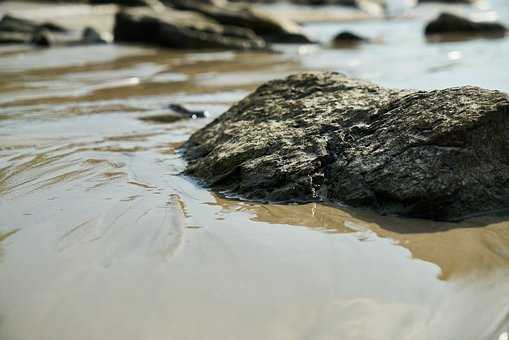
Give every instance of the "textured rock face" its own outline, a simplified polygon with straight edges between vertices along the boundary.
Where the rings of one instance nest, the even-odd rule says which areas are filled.
[[[446,220],[460,219],[469,215],[509,208],[509,97],[504,93],[472,87],[453,88],[428,92],[417,92],[385,89],[366,82],[349,79],[342,75],[331,73],[313,73],[290,76],[286,79],[266,83],[207,126],[193,135],[185,145],[185,153],[188,160],[187,174],[197,177],[216,190],[225,190],[248,199],[267,201],[298,202],[326,200],[353,206],[370,207],[382,213]]]
[[[197,13],[168,9],[160,11],[154,11],[143,7],[120,11],[115,17],[114,38],[116,42],[130,42],[159,45],[165,47],[183,49],[191,49],[212,48],[246,50],[267,50],[268,48],[265,42],[252,31],[238,27],[224,26],[218,24]]]
[[[494,22],[475,22],[463,17],[448,13],[441,13],[438,17],[426,25],[425,30],[425,35],[436,34],[481,34],[502,36],[506,34],[507,28],[502,24]]]

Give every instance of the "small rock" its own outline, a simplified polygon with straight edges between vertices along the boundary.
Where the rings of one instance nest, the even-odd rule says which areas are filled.
[[[107,38],[102,35],[92,27],[86,27],[83,32],[82,36],[82,40],[84,43],[93,44],[104,44],[109,42]]]
[[[38,30],[32,34],[32,37],[30,42],[35,45],[42,47],[49,47],[53,45],[54,45],[54,40],[51,35],[50,32],[44,29],[39,29],[41,30]]]
[[[185,119],[193,119],[206,118],[210,115],[207,111],[201,110],[190,110],[179,104],[171,104],[167,107],[173,112],[169,114],[152,115],[139,118],[140,120],[159,123],[166,123],[164,124],[173,123]]]
[[[495,22],[475,22],[469,19],[449,13],[441,13],[438,17],[426,25],[425,30],[425,35],[444,34],[455,34],[478,35],[505,36],[507,29],[503,24]]]
[[[335,47],[355,47],[362,43],[365,43],[370,42],[370,39],[356,34],[349,31],[345,31],[338,33],[334,38],[332,42]]]
[[[170,104],[168,108],[177,113],[188,118],[196,119],[197,118],[206,118],[210,115],[207,111],[201,110],[190,110],[179,104]]]

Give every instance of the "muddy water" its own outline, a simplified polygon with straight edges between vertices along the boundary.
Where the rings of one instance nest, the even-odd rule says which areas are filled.
[[[391,86],[425,88],[472,84],[509,91],[505,53],[509,50],[509,40],[482,40],[436,44],[426,42],[419,33],[423,21],[438,9],[428,5],[411,13],[416,19],[342,24],[316,23],[305,26],[308,32],[323,42],[337,30],[348,28],[384,38],[384,43],[353,50],[333,50],[326,47],[281,47],[284,53],[273,55],[224,52],[183,52],[124,46],[100,46],[35,50],[10,46],[0,48],[0,340],[101,339],[115,340],[158,339],[502,339],[509,328],[509,222],[500,217],[480,218],[453,224],[379,216],[365,211],[319,205],[263,205],[220,198],[180,174],[185,165],[177,148],[194,132],[264,81],[302,70],[333,69]],[[167,113],[170,102],[210,111],[211,118],[162,124],[139,119]],[[474,9],[478,15],[491,15],[494,7],[501,18],[509,18],[507,3],[493,1],[493,6]]]

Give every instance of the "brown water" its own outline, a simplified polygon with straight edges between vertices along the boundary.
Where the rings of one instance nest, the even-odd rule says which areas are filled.
[[[385,44],[344,51],[318,47],[286,47],[281,54],[214,52],[183,52],[124,46],[97,46],[37,50],[15,47],[0,48],[0,340],[105,339],[109,340],[208,339],[434,339],[503,339],[509,328],[509,222],[499,217],[480,218],[454,224],[378,216],[368,211],[336,208],[318,204],[298,205],[253,204],[220,198],[180,174],[185,165],[177,150],[187,137],[264,81],[307,69],[334,69],[395,87],[444,87],[453,84],[475,84],[508,90],[505,51],[509,50],[508,40],[428,44],[416,33],[420,20],[435,11],[434,6],[417,10],[418,20],[355,23],[350,25],[375,35],[385,33]],[[175,102],[211,112],[211,119],[182,121],[166,124],[144,121],[139,118],[168,113],[167,105]],[[346,24],[312,24],[305,29],[324,41],[333,29],[343,28]],[[500,4],[501,17],[508,5]]]

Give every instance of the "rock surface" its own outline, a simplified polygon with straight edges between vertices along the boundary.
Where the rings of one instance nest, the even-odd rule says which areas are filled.
[[[171,0],[170,4],[177,9],[194,11],[214,20],[223,25],[247,28],[263,38],[268,42],[281,43],[311,43],[310,39],[304,35],[299,26],[290,20],[281,17],[275,18],[268,14],[257,11],[252,6],[246,5],[232,4],[216,5],[203,3],[195,0]]]
[[[186,173],[200,179],[217,191],[226,191],[251,200],[286,202],[330,201],[347,205],[372,208],[381,213],[394,214],[443,220],[455,220],[471,215],[509,208],[509,96],[501,92],[473,87],[462,87],[424,92],[386,89],[363,81],[353,80],[337,73],[310,73],[290,76],[286,79],[268,82],[208,125],[191,136],[183,148],[188,162]]]
[[[116,16],[114,30],[114,41],[119,42],[128,42],[148,44],[180,49],[216,49],[257,50],[269,50],[267,44],[252,31],[238,27],[220,25],[198,13],[168,9],[161,11],[156,11],[146,8],[137,8],[121,11]]]
[[[438,17],[426,25],[425,30],[425,35],[440,34],[476,34],[499,35],[506,35],[507,28],[502,24],[495,22],[475,22],[463,17],[448,13],[441,13]]]

